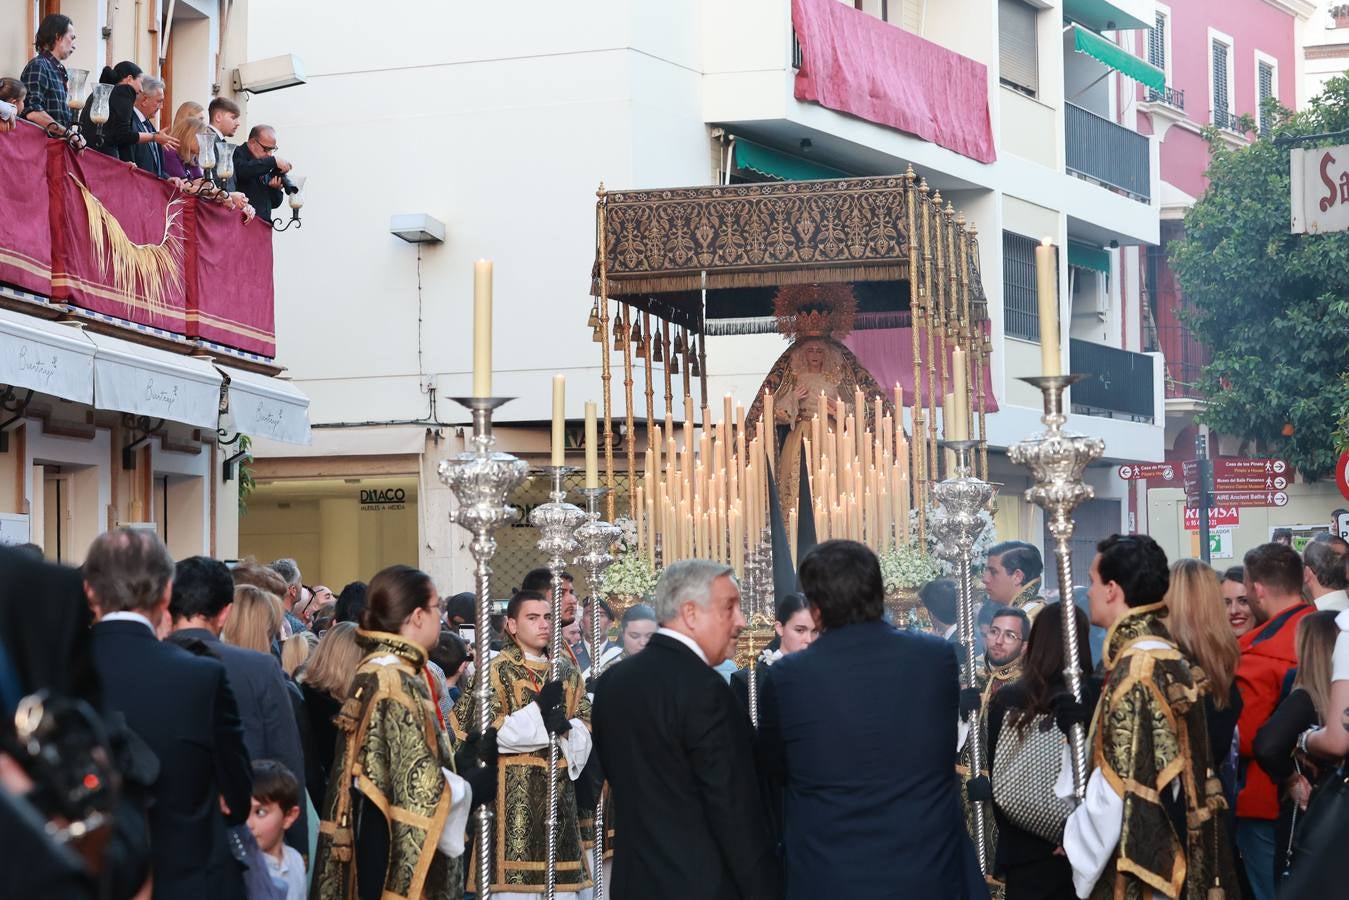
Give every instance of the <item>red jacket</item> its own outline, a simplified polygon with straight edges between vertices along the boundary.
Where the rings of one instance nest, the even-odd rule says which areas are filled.
[[[1236,672],[1236,683],[1244,704],[1238,720],[1239,751],[1246,778],[1237,798],[1237,817],[1276,820],[1279,814],[1279,789],[1255,760],[1252,747],[1256,734],[1269,718],[1279,702],[1287,672],[1297,666],[1296,635],[1298,620],[1316,610],[1313,605],[1301,603],[1284,611],[1238,639],[1241,653]]]

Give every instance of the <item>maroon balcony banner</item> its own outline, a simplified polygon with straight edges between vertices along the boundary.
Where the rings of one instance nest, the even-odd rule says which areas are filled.
[[[273,284],[272,231],[266,219],[259,218],[246,225],[241,224],[241,214],[216,204],[189,197],[185,209],[186,245],[185,266],[187,286],[187,323],[189,336],[272,358],[275,354]]]
[[[792,0],[792,20],[802,55],[795,81],[795,97],[914,135],[984,164],[997,159],[988,106],[988,71],[984,65],[836,0]]]
[[[898,328],[854,330],[844,338],[843,342],[882,386],[888,389],[898,384],[903,388],[905,406],[912,405],[914,397],[913,337],[911,327]],[[993,389],[990,366],[984,364],[982,376],[986,412],[996,412],[999,408]],[[922,397],[927,398],[928,369],[925,364],[921,367],[920,386]],[[951,348],[946,347],[946,370],[950,372]],[[985,336],[989,333],[990,324],[984,321]],[[970,378],[972,390],[980,390]],[[976,398],[971,405],[978,411]]]
[[[99,313],[183,335],[186,325],[186,292],[183,274],[183,197],[168,183],[125,163],[91,150],[76,154],[63,142],[51,141],[48,145],[48,180],[51,193],[52,298]]]
[[[45,296],[51,292],[51,232],[48,224],[50,199],[45,173],[46,169],[47,139],[39,128],[24,123],[8,134],[0,135],[0,188],[0,281]]]

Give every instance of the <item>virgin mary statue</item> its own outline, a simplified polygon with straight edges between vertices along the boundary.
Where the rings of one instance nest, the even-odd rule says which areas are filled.
[[[809,436],[813,419],[819,415],[822,431],[842,429],[848,416],[860,413],[853,409],[855,392],[860,389],[866,401],[859,420],[875,429],[874,399],[880,397],[885,412],[894,416],[893,402],[856,357],[841,341],[852,329],[857,304],[850,286],[843,284],[783,286],[774,299],[774,312],[779,332],[791,342],[764,379],[749,414],[751,424],[761,420],[764,392],[773,394],[778,455],[775,462],[779,496],[784,510],[796,509],[804,438]]]

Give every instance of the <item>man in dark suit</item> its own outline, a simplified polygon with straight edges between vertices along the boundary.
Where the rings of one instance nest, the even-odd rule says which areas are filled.
[[[807,649],[784,657],[767,670],[760,689],[759,752],[766,776],[785,790],[784,837],[788,898],[955,900],[987,900],[988,892],[964,825],[956,772],[958,677],[955,650],[937,638],[897,630],[882,620],[884,590],[878,559],[864,544],[833,539],[817,546],[800,563],[800,581],[823,632]]]
[[[624,836],[615,853],[611,895],[656,900],[696,897],[714,900],[767,900],[781,896],[776,864],[759,797],[749,725],[722,677],[711,667],[723,661],[727,646],[744,626],[739,590],[728,566],[704,560],[685,560],[668,565],[657,584],[653,605],[662,624],[644,651],[613,666],[598,679],[592,713],[596,750],[613,791],[614,815]]]
[[[173,622],[170,640],[176,643],[202,642],[207,653],[224,663],[231,691],[238,705],[246,747],[252,760],[274,760],[286,766],[298,780],[305,778],[304,755],[288,688],[278,660],[271,654],[223,643],[219,637],[232,607],[234,584],[230,571],[224,563],[201,555],[177,562],[169,610]],[[302,853],[308,853],[306,816],[301,815],[286,833],[287,843]]]
[[[90,548],[83,567],[85,594],[98,620],[92,630],[94,663],[102,681],[106,707],[122,712],[130,726],[160,758],[160,773],[152,791],[153,803],[149,816],[154,900],[243,897],[242,871],[229,853],[224,826],[245,822],[251,806],[251,769],[236,706],[222,663],[209,657],[199,657],[178,646],[157,640],[156,628],[171,599],[174,568],[166,549],[153,532],[121,528],[99,536]]]
[[[157,135],[159,131],[154,121],[164,103],[164,84],[162,80],[146,74],[142,79],[142,90],[135,100],[132,122],[134,129],[141,134]],[[142,138],[141,142],[130,145],[127,149],[130,159],[137,167],[158,177],[164,178],[162,150],[159,140]]]
[[[250,129],[248,140],[234,150],[235,178],[239,190],[244,193],[260,218],[270,219],[272,210],[283,201],[284,176],[291,170],[291,163],[275,155],[278,147],[275,131],[271,126],[257,125]]]

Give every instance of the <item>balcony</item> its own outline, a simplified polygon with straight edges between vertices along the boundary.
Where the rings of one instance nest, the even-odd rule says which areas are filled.
[[[1245,131],[1239,117],[1227,109],[1214,109],[1211,114],[1212,124],[1219,129],[1225,131],[1244,136]]]
[[[1162,103],[1176,110],[1184,112],[1185,106],[1185,95],[1183,90],[1168,85],[1161,91],[1148,87],[1146,93],[1146,102],[1153,103]]]
[[[1137,422],[1155,422],[1154,360],[1151,356],[1091,342],[1073,339],[1069,346],[1071,372],[1092,375],[1072,388],[1073,412],[1110,418],[1121,418]]]
[[[1147,137],[1072,104],[1065,104],[1066,168],[1068,172],[1098,183],[1145,203],[1150,202],[1149,142]]]

